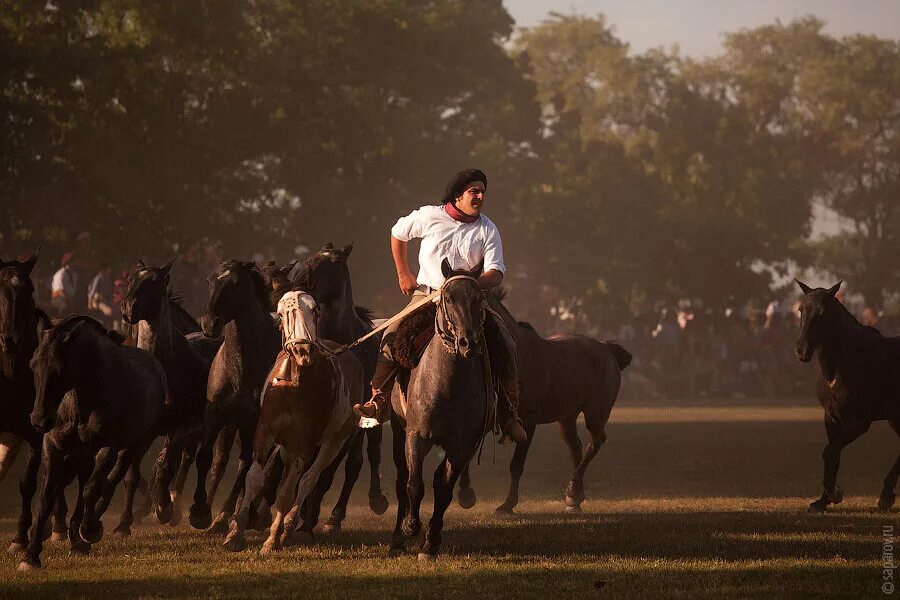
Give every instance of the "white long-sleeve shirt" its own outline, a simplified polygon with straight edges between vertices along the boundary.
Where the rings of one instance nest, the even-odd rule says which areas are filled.
[[[447,214],[443,206],[426,205],[398,220],[391,230],[391,235],[398,240],[405,242],[415,238],[422,238],[419,254],[420,269],[417,278],[417,282],[435,289],[440,287],[444,280],[441,268],[442,259],[447,258],[451,267],[457,270],[461,269],[472,270],[484,259],[484,271],[493,270],[505,273],[506,269],[503,257],[501,237],[495,224],[483,214],[473,223],[464,223],[457,221]]]
[[[77,274],[73,270],[62,267],[53,276],[51,284],[51,292],[58,292],[62,291],[65,295],[70,298],[74,297],[77,283]]]

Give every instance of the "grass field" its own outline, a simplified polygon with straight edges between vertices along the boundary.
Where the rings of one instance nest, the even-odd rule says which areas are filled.
[[[48,544],[41,573],[17,574],[14,559],[7,559],[0,581],[0,598],[203,598],[358,597],[622,598],[645,597],[717,598],[724,597],[881,597],[883,526],[898,525],[897,513],[883,514],[874,509],[881,482],[900,449],[896,435],[882,422],[844,452],[839,479],[848,497],[826,515],[806,514],[806,505],[819,496],[824,433],[818,408],[801,402],[737,407],[709,402],[671,407],[629,403],[618,407],[608,428],[608,442],[587,473],[585,512],[575,515],[562,513],[562,495],[569,476],[568,456],[552,425],[538,429],[522,485],[518,519],[496,520],[492,511],[505,495],[510,447],[488,444],[472,478],[480,502],[468,512],[455,505],[448,513],[443,555],[436,564],[419,564],[413,551],[401,558],[387,558],[387,544],[394,520],[393,467],[386,445],[383,481],[392,506],[384,516],[374,516],[366,506],[367,468],[355,493],[343,533],[310,547],[288,549],[264,560],[256,555],[264,534],[250,532],[248,551],[232,555],[221,548],[221,538],[211,538],[184,525],[174,528],[144,522],[127,541],[104,538],[87,557],[68,557],[67,546]],[[11,539],[17,507],[15,481],[6,480],[0,490],[0,539]],[[119,504],[115,502],[106,529],[110,532]],[[430,514],[430,489],[422,513]]]

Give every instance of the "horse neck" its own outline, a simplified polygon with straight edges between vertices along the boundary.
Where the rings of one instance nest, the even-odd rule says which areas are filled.
[[[15,355],[11,357],[13,362],[14,376],[17,377],[21,374],[30,377],[30,371],[29,362],[38,345],[37,320],[36,309],[33,297],[29,296],[27,305],[24,310],[16,311],[21,315],[14,325],[19,339]],[[0,371],[0,377],[4,377],[1,369]]]
[[[858,359],[862,356],[862,351],[872,345],[877,336],[856,320],[843,305],[836,302],[834,333],[823,343],[819,359],[823,369],[840,370],[845,375],[849,373],[853,368],[846,368],[857,364]]]
[[[158,359],[165,369],[168,369],[174,359],[175,353],[176,333],[173,325],[168,300],[164,299],[160,304],[160,312],[150,319],[140,321],[138,325],[138,332],[137,347],[151,353]]]
[[[320,304],[319,337],[341,343],[348,343],[354,341],[366,328],[364,322],[359,317],[354,306],[351,287],[349,282],[345,282],[341,296],[338,300]]]
[[[224,341],[222,347],[222,352],[235,358],[241,369],[241,373],[247,372],[248,368],[258,364],[266,358],[266,347],[269,340],[267,334],[267,328],[274,330],[270,315],[259,306],[254,297],[252,304],[247,304],[245,309],[226,325],[223,330]]]
[[[80,406],[88,410],[99,408],[105,405],[105,396],[101,391],[109,388],[110,375],[119,372],[112,363],[111,357],[105,352],[97,334],[86,335],[82,333],[75,341],[73,350],[70,354],[74,362],[73,369],[75,373],[74,389],[76,390],[76,400]]]

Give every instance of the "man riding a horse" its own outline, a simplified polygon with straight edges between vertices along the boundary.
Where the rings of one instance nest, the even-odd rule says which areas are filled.
[[[486,174],[476,169],[467,169],[456,174],[447,186],[441,206],[426,205],[399,219],[391,230],[391,249],[401,291],[411,298],[410,305],[415,304],[444,284],[441,262],[445,257],[454,269],[473,269],[483,263],[478,282],[484,293],[502,283],[505,270],[500,233],[495,224],[482,212],[487,184]],[[490,309],[485,296],[486,312],[496,325],[503,342],[491,345],[504,357],[491,356],[491,364],[500,365],[499,373],[501,394],[498,409],[498,424],[505,437],[518,442],[528,438],[518,416],[518,377],[516,369],[515,341],[494,311]],[[364,404],[355,404],[354,410],[358,415],[377,419],[381,424],[390,417],[392,389],[400,368],[395,355],[395,343],[400,321],[385,329],[372,386],[372,398]],[[408,263],[408,242],[415,238],[421,238],[418,276],[414,278]]]

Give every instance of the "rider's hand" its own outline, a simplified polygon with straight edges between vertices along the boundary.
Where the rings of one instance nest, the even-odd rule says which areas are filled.
[[[418,287],[418,284],[415,277],[409,271],[398,273],[398,282],[401,290],[404,295],[411,296],[415,292]]]

